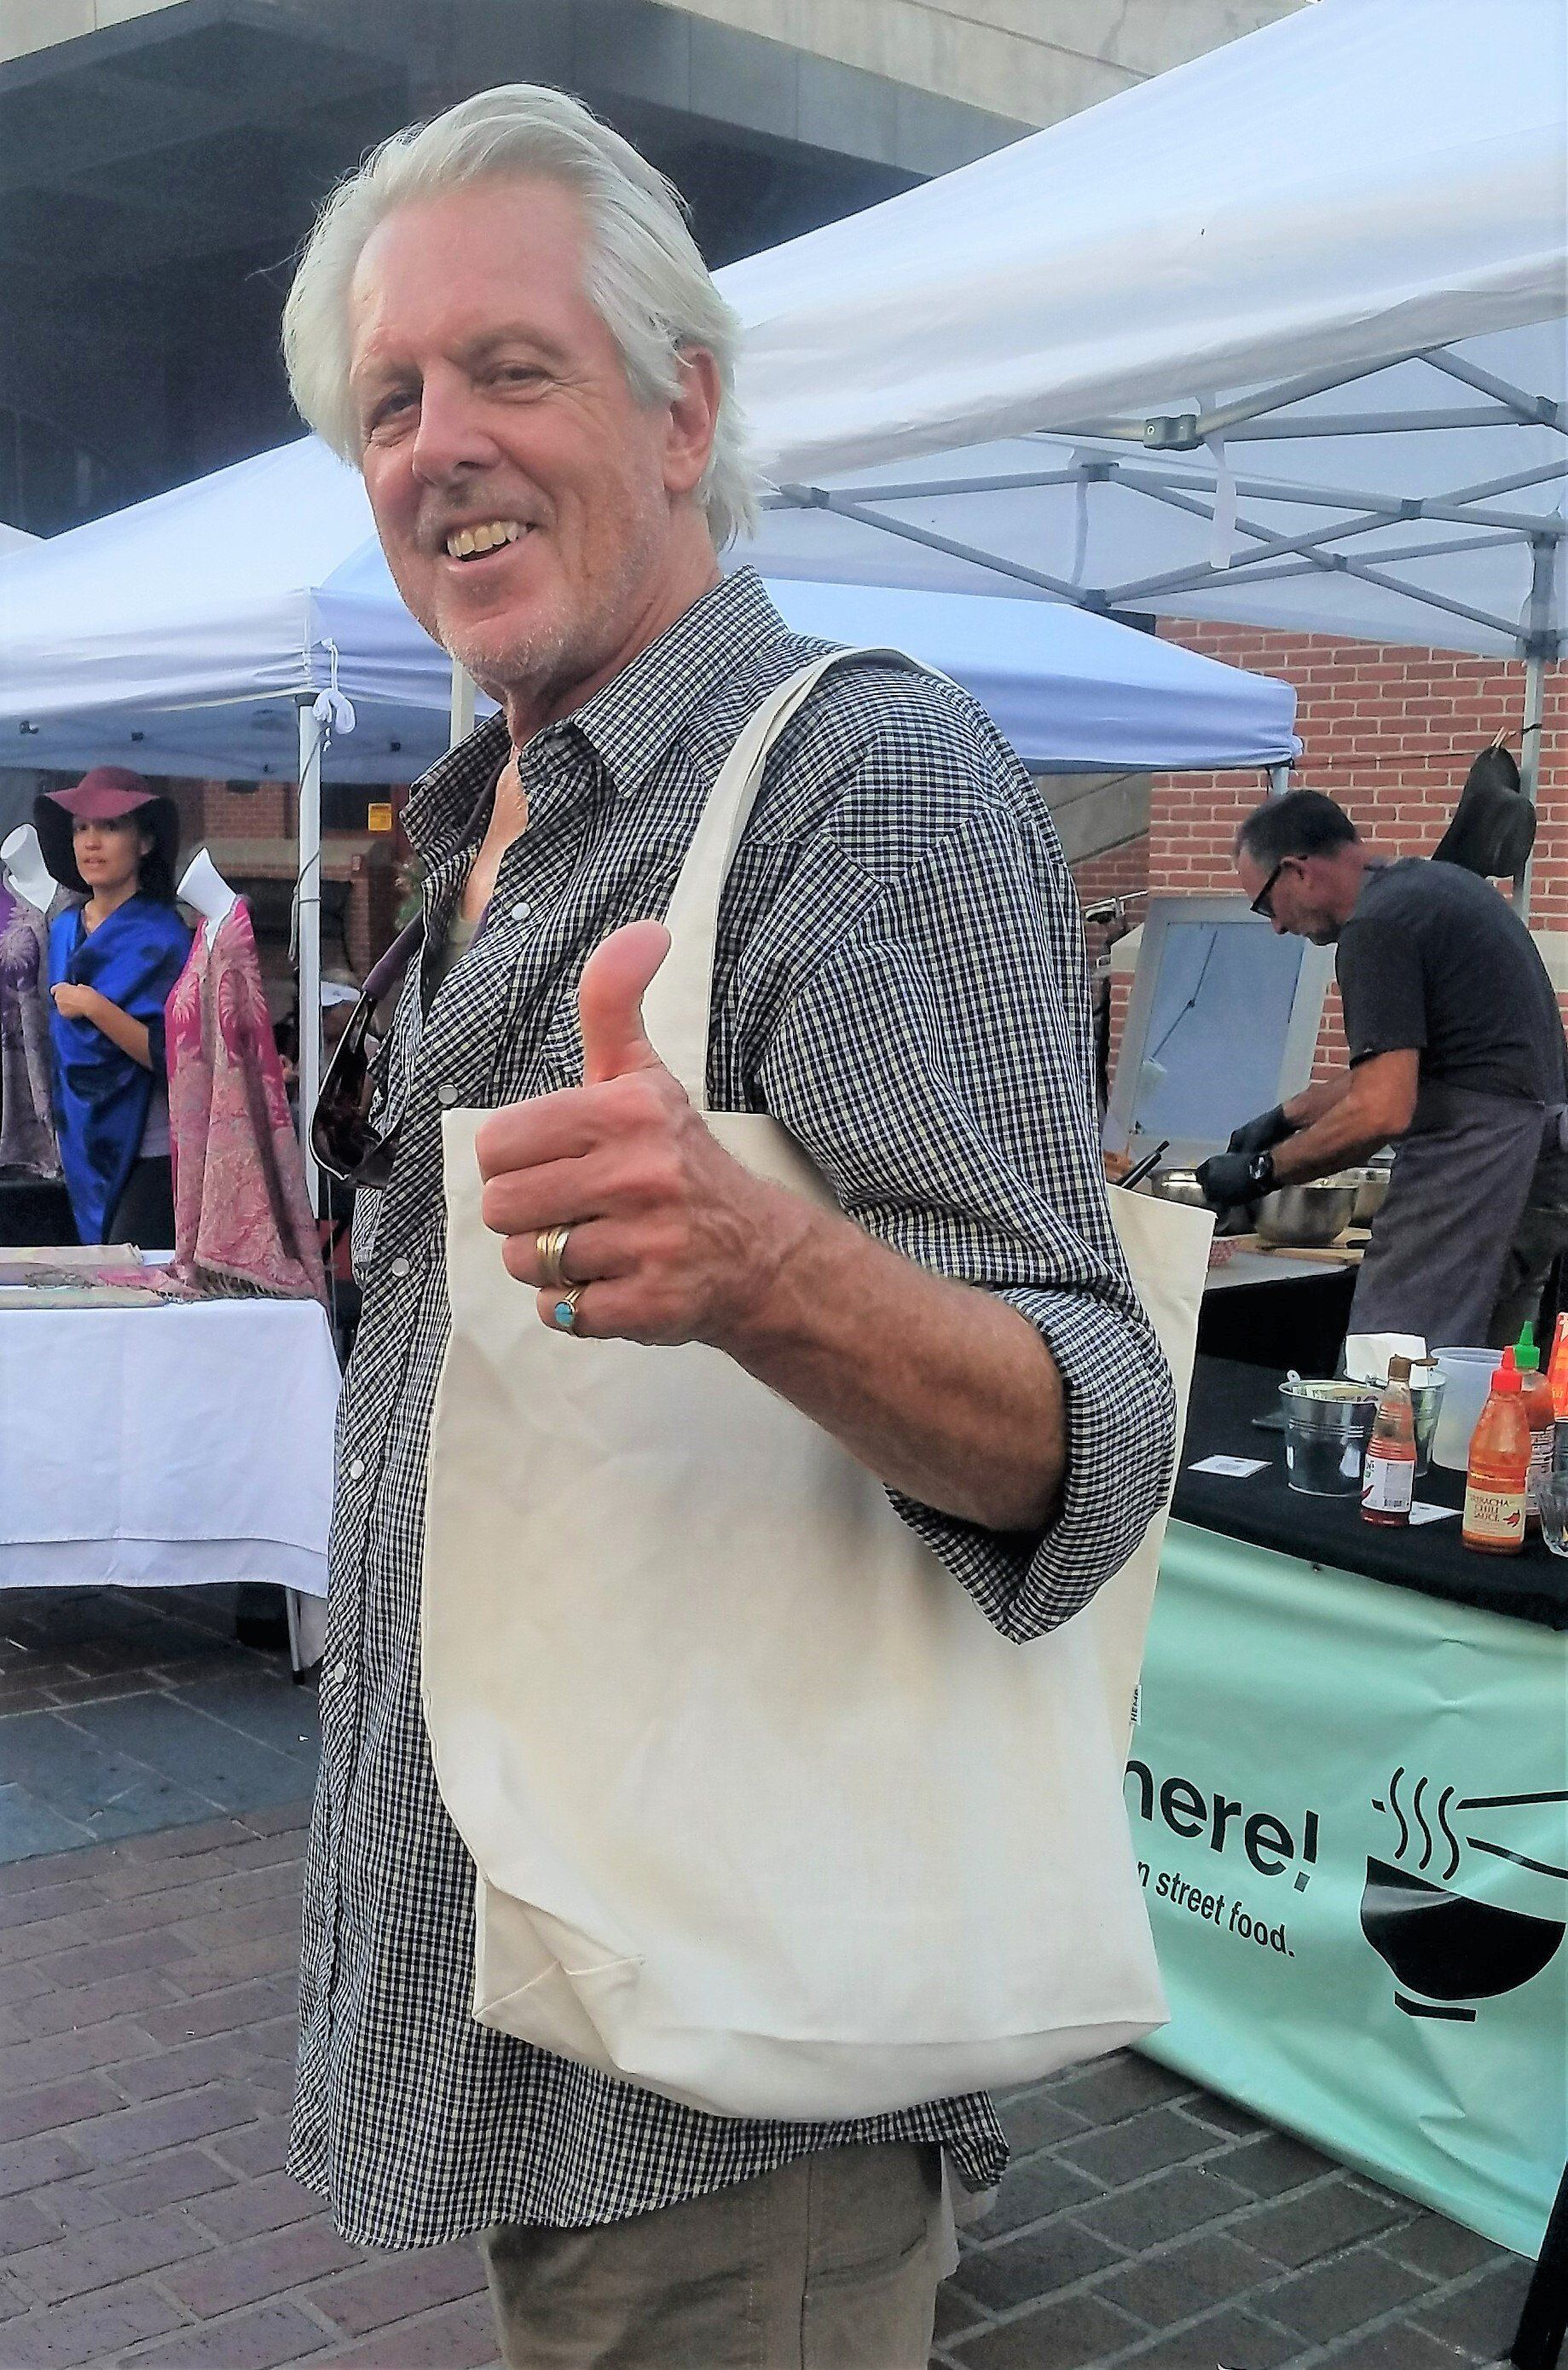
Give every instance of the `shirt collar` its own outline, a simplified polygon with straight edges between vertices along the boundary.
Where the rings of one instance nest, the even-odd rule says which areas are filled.
[[[738,665],[789,631],[755,571],[748,567],[720,580],[579,708],[545,730],[545,734],[580,735],[619,790],[628,791],[644,779],[715,688],[731,677]],[[405,826],[418,851],[436,864],[457,849],[468,818],[491,785],[510,747],[503,717],[488,719],[414,785],[405,812]]]
[[[558,728],[580,732],[619,790],[630,790],[645,778],[712,692],[750,657],[788,631],[754,569],[745,569],[720,580]]]

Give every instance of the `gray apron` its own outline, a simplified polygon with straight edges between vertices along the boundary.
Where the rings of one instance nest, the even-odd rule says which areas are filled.
[[[1389,1191],[1373,1225],[1351,1306],[1348,1332],[1412,1332],[1423,1336],[1429,1346],[1485,1345],[1510,1253],[1539,1173],[1544,1180],[1560,1168],[1561,1107],[1434,1083],[1420,1087],[1412,1127],[1398,1145]]]

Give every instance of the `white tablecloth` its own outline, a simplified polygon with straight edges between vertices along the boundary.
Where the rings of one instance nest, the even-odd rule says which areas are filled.
[[[258,1580],[324,1596],[338,1368],[325,1312],[315,1303],[237,1300],[167,1306],[0,1312],[0,1586],[170,1585]]]

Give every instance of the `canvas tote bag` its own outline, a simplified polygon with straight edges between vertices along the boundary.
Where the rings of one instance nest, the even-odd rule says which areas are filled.
[[[424,1709],[440,1793],[476,1866],[474,2017],[552,2052],[713,2112],[809,2121],[867,2115],[1043,2072],[1130,2042],[1165,2013],[1121,1795],[1131,1708],[1164,1514],[1124,1569],[1074,1619],[1030,1644],[1009,1643],[893,1511],[877,1481],[819,1427],[713,1349],[574,1340],[545,1328],[481,1220],[474,1110],[444,1118],[451,1334],[432,1421],[421,1613]],[[770,1118],[706,1112],[706,1051],[718,896],[774,737],[827,668],[868,653],[839,652],[799,672],[753,715],[713,788],[667,915],[673,945],[643,1007],[649,1037],[726,1148],[752,1171],[828,1203],[828,1186]],[[1211,1222],[1193,1211],[1113,1191],[1119,1232],[1185,1402]]]

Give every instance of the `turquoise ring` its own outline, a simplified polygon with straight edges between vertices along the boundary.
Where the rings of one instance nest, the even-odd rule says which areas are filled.
[[[574,1331],[580,1288],[571,1284],[555,1304],[552,1312],[555,1324],[558,1329],[569,1333]]]

